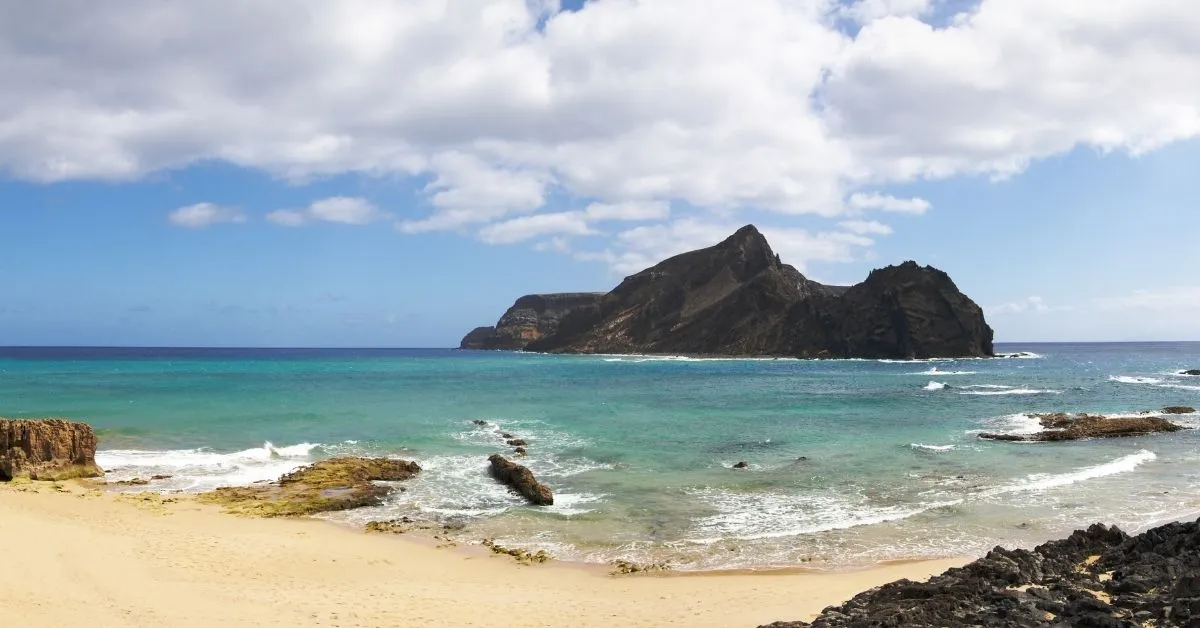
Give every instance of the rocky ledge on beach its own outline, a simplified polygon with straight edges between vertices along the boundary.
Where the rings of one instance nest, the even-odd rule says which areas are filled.
[[[1065,539],[1046,543],[1032,550],[995,548],[982,558],[960,568],[951,569],[922,583],[903,579],[862,593],[840,606],[826,608],[813,622],[774,622],[769,628],[901,627],[984,626],[1135,628],[1151,626],[1200,626],[1200,522],[1166,524],[1131,537],[1115,527],[1096,524]]]
[[[58,480],[103,476],[103,471],[94,460],[97,442],[95,434],[90,425],[63,419],[10,419],[0,418],[0,481],[8,481],[18,478],[26,478],[34,480]]]
[[[981,433],[978,437],[989,440],[1033,442],[1045,442],[1100,438],[1140,436],[1156,433],[1181,431],[1188,428],[1171,422],[1159,416],[1113,417],[1084,414],[1059,413],[1033,414],[1032,417],[1039,419],[1042,431],[1026,434],[998,433]],[[1177,406],[1166,408],[1162,411],[1167,414],[1184,414],[1183,410],[1192,411],[1192,409]]]
[[[553,494],[550,488],[539,482],[528,468],[511,461],[499,454],[494,454],[489,457],[489,472],[497,480],[507,485],[534,505],[553,505]]]
[[[396,489],[376,482],[407,480],[422,470],[417,463],[403,460],[383,458],[361,458],[348,456],[323,460],[284,475],[278,481],[241,487],[224,487],[199,495],[200,501],[222,505],[228,512],[266,517],[297,516],[369,506],[379,505],[384,497]]]
[[[853,286],[829,286],[810,280],[775,254],[763,234],[749,224],[715,246],[678,255],[631,276],[609,292],[526,295],[516,301],[495,326],[475,328],[461,341],[460,348],[522,350],[557,353],[672,354],[747,356],[789,356],[811,358],[897,358],[980,357],[993,356],[993,334],[979,306],[961,292],[945,272],[911,262],[872,271],[865,281]]]

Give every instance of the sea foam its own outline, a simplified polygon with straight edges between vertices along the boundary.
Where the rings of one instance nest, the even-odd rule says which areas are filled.
[[[158,490],[202,491],[224,486],[242,486],[264,481],[269,481],[314,461],[314,454],[322,453],[324,446],[320,444],[304,443],[279,447],[265,441],[264,446],[231,453],[220,453],[205,449],[152,451],[142,450],[101,450],[96,453],[97,463],[106,470],[106,477],[116,481],[138,477],[146,478],[155,475],[168,475],[173,476],[146,488]]]
[[[941,390],[946,388],[946,384],[940,382],[930,381],[923,389],[928,391],[932,391]]]
[[[1061,390],[1050,390],[1019,388],[1011,388],[1013,389],[995,390],[971,390],[957,392],[961,395],[988,396],[1015,395],[1031,395],[1054,394],[1062,394]]]

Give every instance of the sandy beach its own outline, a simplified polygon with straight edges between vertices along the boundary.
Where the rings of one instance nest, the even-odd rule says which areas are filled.
[[[84,483],[0,483],[0,553],[8,567],[0,572],[0,620],[22,626],[443,626],[752,626],[776,620],[806,619],[860,591],[901,577],[920,579],[967,562],[968,558],[888,564],[867,570],[829,574],[798,573],[611,576],[597,570],[552,563],[525,567],[508,558],[457,548],[441,548],[402,537],[364,533],[318,520],[253,519],[228,515],[184,497],[109,492]]]

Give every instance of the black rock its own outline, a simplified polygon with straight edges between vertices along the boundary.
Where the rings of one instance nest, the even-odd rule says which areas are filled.
[[[495,326],[479,327],[468,333],[459,344],[461,349],[490,349],[517,350],[524,349],[527,345],[544,337],[554,335],[563,316],[575,309],[593,304],[603,297],[604,293],[561,293],[557,294],[537,294],[520,297],[505,313]]]
[[[1200,521],[1168,524],[1130,538],[1118,529],[1097,524],[1064,539],[1047,543],[1030,550],[1006,550],[999,547],[962,568],[951,569],[923,583],[901,580],[864,592],[840,606],[826,608],[811,624],[799,621],[770,623],[773,628],[846,627],[856,626],[919,627],[946,626],[1055,626],[1138,627],[1155,618],[1157,626],[1200,626],[1200,560]]]
[[[1200,369],[1191,369],[1182,371],[1181,375],[1194,376],[1200,376]]]
[[[745,469],[749,467],[748,463],[744,461],[740,461],[731,466],[734,469]]]
[[[961,292],[943,271],[909,262],[873,271],[864,282],[851,287],[829,286],[809,280],[791,266],[782,264],[763,235],[750,224],[715,246],[675,256],[628,278],[607,294],[584,293],[522,296],[494,328],[478,328],[462,339],[463,348],[496,348],[565,353],[624,353],[794,356],[812,358],[908,358],[993,356],[992,331],[984,319],[982,310]]]

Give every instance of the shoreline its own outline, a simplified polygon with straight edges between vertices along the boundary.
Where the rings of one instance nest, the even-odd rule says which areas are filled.
[[[0,554],[20,568],[0,572],[0,606],[7,616],[35,624],[119,626],[162,625],[241,625],[442,626],[503,625],[524,626],[605,626],[614,625],[752,626],[787,618],[807,618],[866,589],[902,578],[922,579],[971,561],[973,557],[897,562],[851,571],[739,570],[608,575],[603,566],[563,561],[527,566],[474,545],[440,549],[418,536],[368,533],[331,521],[316,519],[258,519],[226,514],[183,495],[111,491],[98,484],[72,481],[0,483],[0,518],[7,534],[0,536]]]

